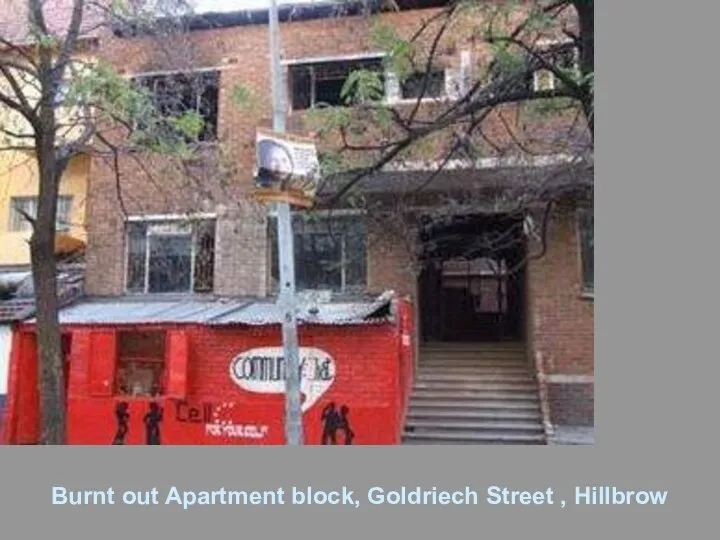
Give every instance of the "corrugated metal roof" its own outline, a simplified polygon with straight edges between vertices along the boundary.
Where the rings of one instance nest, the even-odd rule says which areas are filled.
[[[171,299],[146,298],[100,299],[87,298],[60,311],[60,323],[64,325],[153,324],[262,325],[282,324],[283,312],[273,301],[241,298],[205,299],[199,298]],[[392,315],[391,302],[395,295],[390,291],[369,302],[353,302],[318,304],[306,304],[300,307],[297,316],[299,323],[329,325],[364,324],[388,320]]]

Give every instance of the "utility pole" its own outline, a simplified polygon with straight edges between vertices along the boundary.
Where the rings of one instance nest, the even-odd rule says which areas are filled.
[[[283,313],[282,332],[286,374],[285,419],[286,444],[290,446],[303,446],[302,412],[300,399],[301,389],[301,381],[296,311],[294,248],[291,211],[289,202],[276,202],[277,222],[280,290],[278,300],[278,304]],[[273,131],[280,133],[285,132],[285,91],[280,60],[280,41],[277,0],[270,0],[269,19],[269,36],[273,107]]]

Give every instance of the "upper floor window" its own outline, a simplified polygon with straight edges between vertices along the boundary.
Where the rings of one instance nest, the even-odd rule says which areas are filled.
[[[194,293],[213,292],[215,236],[215,219],[190,221],[171,220],[167,221],[146,221],[130,222],[127,229],[126,288],[129,293]]]
[[[342,106],[346,105],[342,92],[348,79],[353,72],[361,70],[377,71],[380,77],[380,82],[384,85],[384,69],[381,58],[372,58],[368,59],[353,59],[303,63],[289,66],[289,73],[292,110],[302,110],[322,106]]]
[[[203,127],[198,137],[198,141],[211,141],[217,138],[219,86],[219,71],[203,71],[188,73],[174,73],[154,75],[141,75],[134,79],[137,84],[149,90],[156,108],[161,118],[166,119],[180,116],[188,112],[195,112],[203,119]],[[162,127],[169,130],[173,129],[169,123]]]
[[[584,209],[579,212],[579,221],[580,243],[582,274],[582,279],[583,291],[587,293],[594,293],[594,214],[593,209]]]
[[[538,45],[538,52],[546,62],[561,72],[565,72],[569,74],[576,71],[578,67],[578,50],[572,42],[554,42],[544,44],[542,43]],[[550,69],[541,69],[534,72],[532,78],[532,85],[534,92],[559,90],[562,86],[562,81]]]
[[[26,219],[25,215],[35,218],[37,214],[38,198],[33,196],[26,197],[12,197],[10,203],[11,207],[9,229],[12,232],[23,232],[31,230],[31,223]],[[60,195],[57,201],[57,208],[56,231],[67,231],[71,224],[70,219],[72,207],[73,196]]]
[[[296,215],[294,221],[294,246],[296,266],[296,285],[299,290],[330,290],[341,293],[360,292],[364,290],[366,282],[366,235],[364,221],[361,215],[320,217],[311,221]],[[270,223],[270,238],[272,254],[271,274],[276,284],[279,280],[279,268],[276,235],[276,223],[273,218]]]

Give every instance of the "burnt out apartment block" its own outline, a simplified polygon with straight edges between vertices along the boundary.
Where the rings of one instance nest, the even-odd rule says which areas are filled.
[[[593,226],[592,201],[570,200],[553,208],[542,236],[529,230],[529,224],[544,222],[542,214],[522,219],[479,208],[421,229],[402,227],[407,222],[424,223],[416,214],[437,213],[448,193],[473,181],[496,186],[506,178],[527,177],[528,169],[558,166],[556,153],[534,156],[531,166],[488,154],[476,169],[449,166],[423,195],[404,208],[416,217],[406,222],[403,216],[387,222],[362,210],[345,208],[308,220],[296,217],[295,238],[297,285],[300,291],[320,291],[329,299],[376,295],[390,289],[413,300],[416,314],[419,366],[427,344],[475,344],[491,348],[499,343],[519,343],[518,353],[537,377],[544,421],[550,425],[593,425],[594,410]],[[203,157],[177,164],[156,156],[122,156],[119,176],[105,160],[93,161],[88,204],[87,293],[97,297],[273,297],[278,274],[273,211],[251,201],[256,128],[272,126],[272,112],[267,13],[239,12],[200,17],[190,24],[190,30],[162,39],[138,35],[108,35],[103,38],[99,54],[152,92],[168,110],[195,110],[206,120],[200,137]],[[442,7],[443,2],[399,2],[401,9],[369,18],[361,13],[344,15],[315,6],[282,9],[280,27],[288,129],[303,132],[305,114],[315,109],[343,105],[343,86],[352,72],[360,68],[379,71],[386,102],[409,108],[422,96],[422,108],[458,100],[474,81],[474,69],[486,58],[475,47],[468,25],[466,36],[457,28],[439,49],[437,62],[401,82],[382,65],[383,53],[373,43],[373,25],[378,19],[408,37]],[[392,199],[387,186],[422,184],[437,157],[428,150],[429,157],[403,167],[389,168],[371,182],[381,198]],[[513,235],[512,248],[492,255],[472,249],[476,239],[494,235]],[[537,90],[551,89],[562,82],[540,70],[525,82]],[[547,51],[572,67],[577,51],[549,41]],[[487,133],[500,133],[508,118],[489,119]],[[541,130],[568,124],[569,119],[542,120]]]

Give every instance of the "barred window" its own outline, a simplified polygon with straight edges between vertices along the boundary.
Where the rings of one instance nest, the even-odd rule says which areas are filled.
[[[215,220],[199,220],[190,222],[178,221],[156,222],[132,222],[128,224],[127,235],[128,242],[127,255],[127,291],[132,293],[213,292],[215,233]]]

